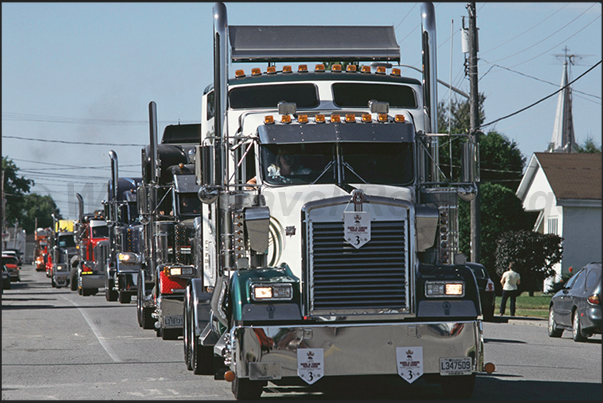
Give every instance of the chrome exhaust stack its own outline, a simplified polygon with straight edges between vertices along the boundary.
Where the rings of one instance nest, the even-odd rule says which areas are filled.
[[[421,3],[421,22],[422,44],[422,74],[425,133],[437,133],[438,127],[437,121],[438,117],[437,108],[438,101],[437,92],[437,50],[436,33],[435,10],[432,2]],[[438,138],[434,136],[430,138],[427,147],[427,160],[431,159],[431,172],[424,178],[428,181],[439,182],[439,161]]]

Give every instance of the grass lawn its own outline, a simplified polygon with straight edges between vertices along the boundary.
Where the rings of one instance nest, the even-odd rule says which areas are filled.
[[[545,294],[541,292],[535,292],[534,296],[530,297],[528,292],[523,292],[516,300],[516,310],[515,315],[521,317],[533,317],[546,319],[548,316],[548,310],[550,301],[552,297],[552,294]],[[500,307],[501,296],[496,297],[495,315],[498,315]],[[505,312],[505,316],[510,316],[510,304],[508,299],[507,302]]]

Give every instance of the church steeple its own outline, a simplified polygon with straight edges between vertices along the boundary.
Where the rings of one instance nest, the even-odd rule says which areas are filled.
[[[562,91],[558,94],[558,101],[551,142],[547,151],[550,152],[563,152],[567,153],[572,152],[575,146],[575,138],[572,111],[572,100],[571,87],[567,85],[569,82],[569,65],[573,63],[573,59],[577,55],[568,55],[566,46],[565,51],[561,84]]]

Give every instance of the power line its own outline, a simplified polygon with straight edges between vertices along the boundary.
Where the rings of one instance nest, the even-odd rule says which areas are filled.
[[[518,114],[542,102],[558,93],[568,87],[591,71],[596,67],[601,64],[601,60],[598,62],[578,77],[563,87],[559,89],[551,94],[528,106],[506,116],[500,118],[488,123],[480,125],[475,129],[477,130],[513,116]]]
[[[43,142],[52,143],[56,143],[78,145],[85,145],[100,146],[123,147],[128,147],[132,146],[141,147],[145,146],[147,144],[136,144],[130,143],[132,144],[101,143],[90,142],[76,141],[52,140],[46,139],[40,139],[30,138],[18,136],[8,136],[4,135],[3,138],[9,138],[22,140]]]

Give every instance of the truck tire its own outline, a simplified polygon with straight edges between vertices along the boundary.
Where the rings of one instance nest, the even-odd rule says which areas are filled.
[[[132,302],[131,301],[131,295],[124,292],[120,292],[114,291],[117,295],[118,293],[118,298],[120,303],[124,303],[124,304]]]
[[[77,291],[78,289],[77,272],[77,268],[72,268],[70,274],[70,287],[71,291]]]
[[[265,381],[252,381],[247,378],[240,378],[236,377],[232,383],[232,391],[234,395],[237,400],[255,400],[259,399],[263,391],[263,387],[268,383]]]
[[[118,294],[114,287],[111,285],[112,281],[107,276],[105,279],[105,297],[107,302],[117,301],[118,297]]]
[[[171,329],[173,328],[167,329],[163,328],[161,331],[161,336],[163,340],[177,340],[180,335],[182,334],[182,330],[180,329]]]
[[[198,336],[197,338],[194,334],[191,341],[191,348],[190,352],[191,368],[195,375],[209,375],[214,374],[213,355],[213,346],[202,346],[199,341]]]
[[[153,310],[154,309],[150,308],[141,307],[141,325],[143,329],[155,329],[154,325],[156,321],[157,320],[152,317]]]
[[[468,399],[472,396],[475,383],[476,375],[475,373],[470,375],[456,376],[441,376],[441,388],[445,399]]]

